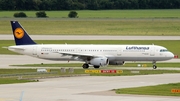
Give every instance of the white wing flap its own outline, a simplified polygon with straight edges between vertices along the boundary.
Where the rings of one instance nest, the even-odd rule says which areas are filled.
[[[87,57],[97,57],[97,56],[90,54],[86,54],[74,53],[62,52],[58,52],[59,54],[68,55],[74,56]]]
[[[68,55],[74,57],[76,59],[85,61],[89,60],[93,58],[99,57],[103,57],[101,56],[91,54],[87,54],[77,53],[63,52],[53,52],[56,53],[61,54],[65,56]]]

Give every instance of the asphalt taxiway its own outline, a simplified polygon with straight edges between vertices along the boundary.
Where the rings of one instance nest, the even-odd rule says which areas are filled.
[[[162,74],[160,75],[154,75],[132,76],[117,76],[109,77],[95,76],[73,77],[54,78],[48,79],[43,79],[39,81],[41,82],[36,82],[20,84],[14,84],[0,85],[0,101],[18,101],[20,98],[21,92],[25,92],[23,94],[23,101],[179,101],[180,97],[155,96],[141,95],[143,96],[131,95],[119,95],[112,93],[106,93],[110,90],[120,88],[126,88],[133,87],[146,86],[162,84],[173,83],[179,82],[180,80],[179,81],[180,74]]]

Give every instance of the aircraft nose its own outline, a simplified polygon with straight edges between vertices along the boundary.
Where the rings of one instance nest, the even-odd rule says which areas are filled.
[[[172,59],[173,57],[174,59],[174,54],[171,52],[170,51],[168,57]]]

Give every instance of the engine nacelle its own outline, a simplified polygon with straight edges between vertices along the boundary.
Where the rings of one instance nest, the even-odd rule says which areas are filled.
[[[109,60],[106,58],[95,58],[91,59],[89,64],[96,66],[105,66],[109,64]]]
[[[109,65],[124,65],[126,63],[123,61],[111,61],[110,60]]]

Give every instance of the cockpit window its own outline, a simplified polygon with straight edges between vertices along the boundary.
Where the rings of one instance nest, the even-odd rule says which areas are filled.
[[[161,49],[160,52],[168,52],[168,50],[166,49]]]

